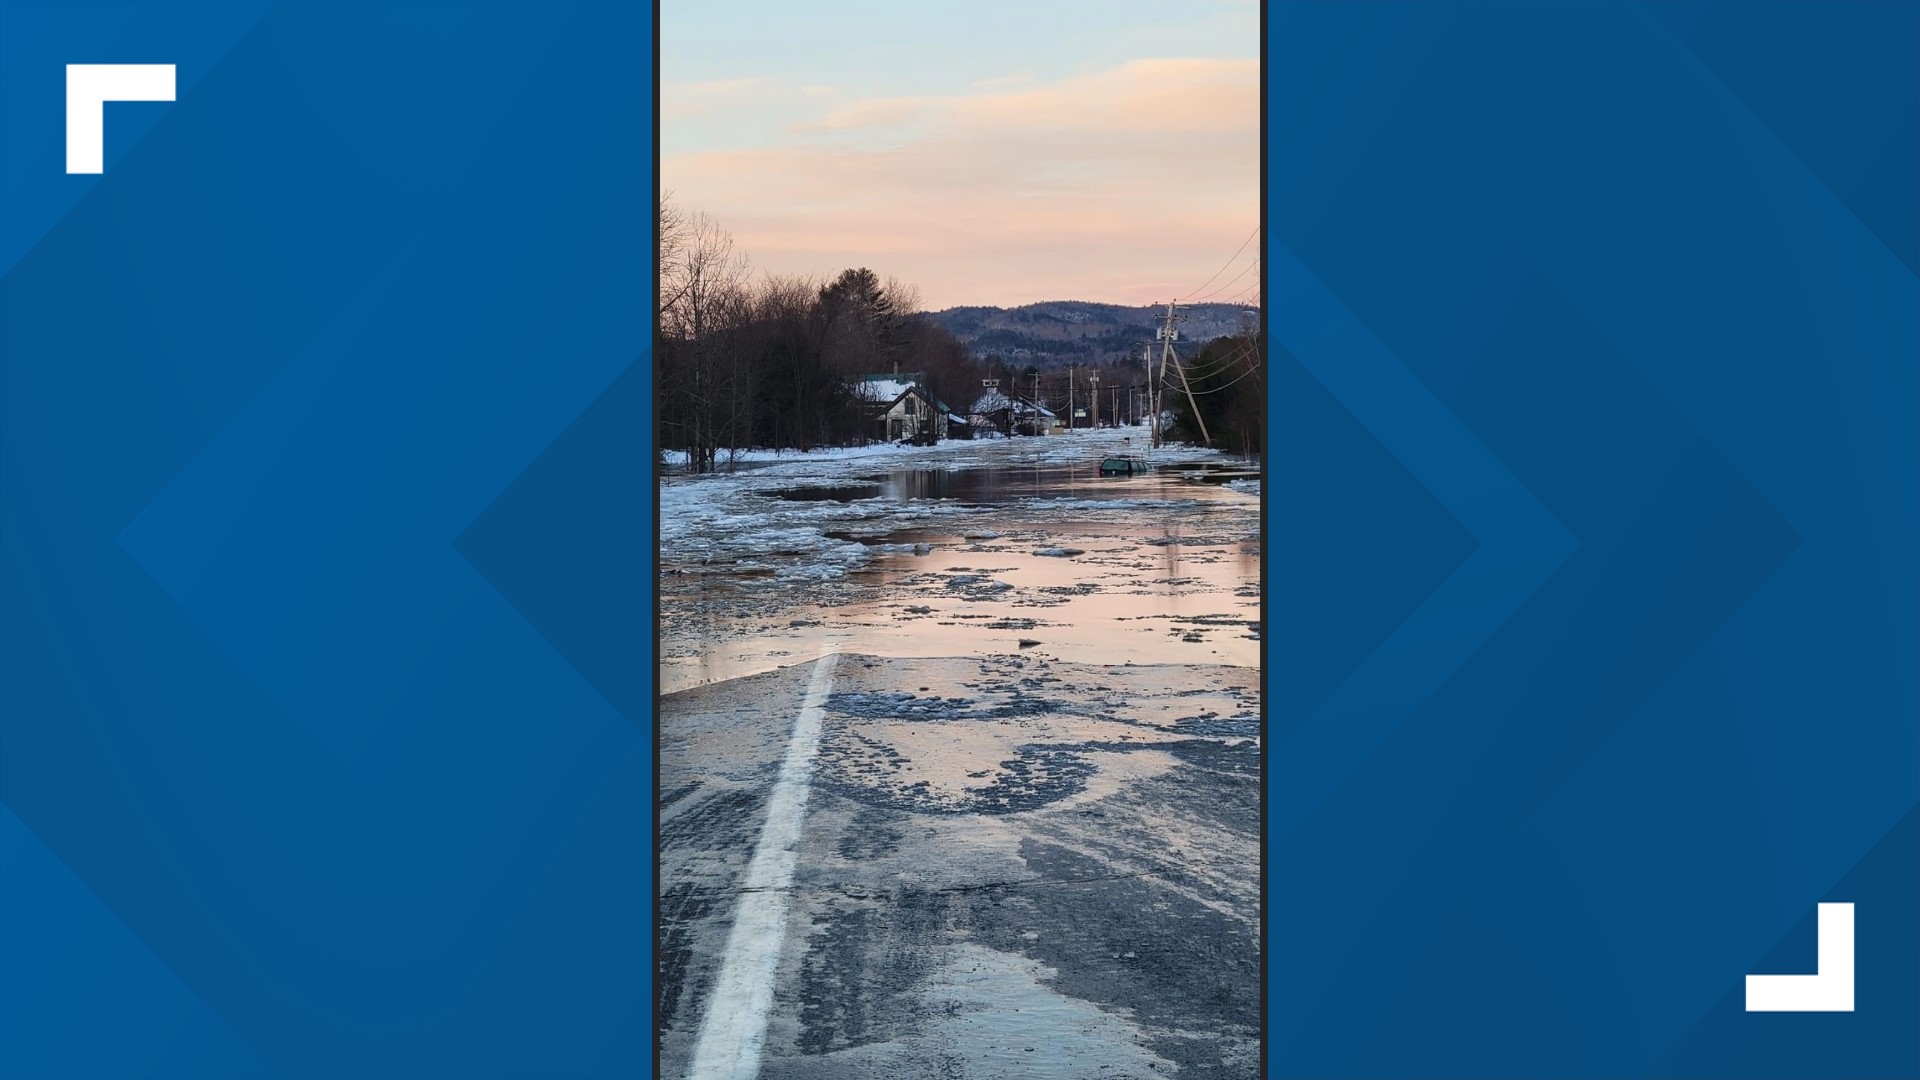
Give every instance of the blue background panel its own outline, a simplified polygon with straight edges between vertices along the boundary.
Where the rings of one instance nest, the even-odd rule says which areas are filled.
[[[0,1073],[9,1076],[643,1076],[649,1054],[649,511],[646,477],[651,10],[631,4],[8,4],[0,9],[0,659]],[[1919,1073],[1920,756],[1916,245],[1916,5],[1889,4],[1276,5],[1269,14],[1269,291],[1277,373],[1269,501],[1271,1069],[1280,1076],[1911,1076]],[[1810,970],[1818,901],[1858,904],[1859,1011],[1841,1016],[1748,1015],[1740,1006],[1744,974]],[[64,176],[59,71],[66,62],[177,62],[178,102],[108,106],[105,176]]]
[[[1326,1077],[1920,1076],[1920,834],[1920,636],[1917,231],[1920,5],[1888,4],[1276,4],[1269,10],[1269,318],[1275,345],[1270,573],[1270,1059],[1274,1075]],[[1859,1010],[1840,1016],[1746,1014],[1745,974],[1812,972],[1817,902],[1856,903]]]
[[[591,430],[595,401],[644,361],[651,330],[651,6],[640,3],[53,4],[2,4],[5,276],[0,282],[0,469],[4,469],[4,702],[0,704],[1,1074],[12,1076],[640,1076],[649,1063],[650,661],[637,635],[583,637],[651,610],[645,454]],[[106,106],[106,173],[64,175],[62,66],[74,62],[176,63],[177,102]],[[647,411],[629,396],[615,429],[645,431]],[[622,508],[558,522],[546,511],[585,503]]]

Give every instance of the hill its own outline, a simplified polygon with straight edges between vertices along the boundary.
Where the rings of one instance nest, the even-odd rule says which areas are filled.
[[[1162,308],[1137,307],[1078,301],[1051,301],[1006,308],[977,306],[957,307],[931,313],[928,317],[958,337],[978,356],[996,355],[1012,363],[1032,364],[1041,369],[1117,361],[1140,356],[1143,344],[1152,340]],[[1211,339],[1243,332],[1256,324],[1257,309],[1238,304],[1199,304],[1181,308],[1180,340],[1196,348]]]

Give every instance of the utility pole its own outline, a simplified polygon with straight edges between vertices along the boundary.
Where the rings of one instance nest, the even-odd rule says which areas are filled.
[[[1074,368],[1070,363],[1069,368],[1069,389],[1067,409],[1068,430],[1073,430],[1075,417],[1074,408]]]
[[[1169,355],[1172,351],[1172,343],[1174,332],[1174,305],[1169,303],[1165,323],[1160,329],[1158,335],[1162,343],[1159,375],[1154,374],[1149,360],[1149,404],[1152,433],[1152,445],[1156,448],[1162,447],[1164,435],[1161,429],[1163,414],[1161,399]]]
[[[1211,446],[1210,438],[1185,372],[1173,344],[1175,338],[1176,308],[1177,302],[1169,302],[1161,334],[1163,343],[1161,376],[1160,383],[1164,383],[1167,366],[1170,362],[1180,379],[1205,445]],[[1157,408],[1154,415],[1155,429],[1154,446],[1158,446],[1162,443],[1159,428],[1161,410]]]
[[[1159,418],[1155,388],[1156,383],[1153,366],[1152,343],[1148,341],[1143,348],[1143,359],[1146,381],[1144,391],[1146,399],[1145,404],[1149,413],[1149,422],[1152,445],[1156,447],[1160,445],[1158,426]]]
[[[1143,403],[1149,413],[1149,424],[1152,425],[1151,413],[1154,402],[1153,393],[1153,343],[1149,341],[1143,344],[1142,362],[1143,366],[1143,383],[1130,391],[1130,420],[1137,425]]]
[[[1099,425],[1097,389],[1099,380],[1097,367],[1090,374],[1090,410],[1091,422],[1090,427],[1097,429]]]

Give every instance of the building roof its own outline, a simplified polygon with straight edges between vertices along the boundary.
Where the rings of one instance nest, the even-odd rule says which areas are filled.
[[[900,373],[896,374],[873,374],[861,376],[854,384],[855,393],[865,401],[889,409],[908,393],[916,392],[930,403],[937,412],[948,413],[952,411],[946,404],[935,397],[924,387],[924,373]]]
[[[1011,397],[995,389],[986,392],[973,404],[972,413],[983,414],[1009,409],[1016,415],[1037,415],[1051,418],[1056,415],[1052,410],[1023,398]]]
[[[871,402],[889,404],[898,400],[906,391],[924,383],[924,373],[900,373],[896,374],[871,374],[861,376],[855,384],[855,390],[862,398]]]

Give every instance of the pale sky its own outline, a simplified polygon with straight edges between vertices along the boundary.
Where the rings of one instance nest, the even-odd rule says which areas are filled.
[[[826,275],[859,265],[918,285],[926,308],[1071,299],[1141,304],[1190,294],[1216,273],[1259,223],[1259,15],[1254,0],[970,0],[966,2],[662,0],[662,183],[683,208],[709,212],[731,231],[756,271]],[[1248,268],[1262,245],[1255,241],[1214,285]],[[1251,268],[1215,300],[1233,300],[1258,280]]]

